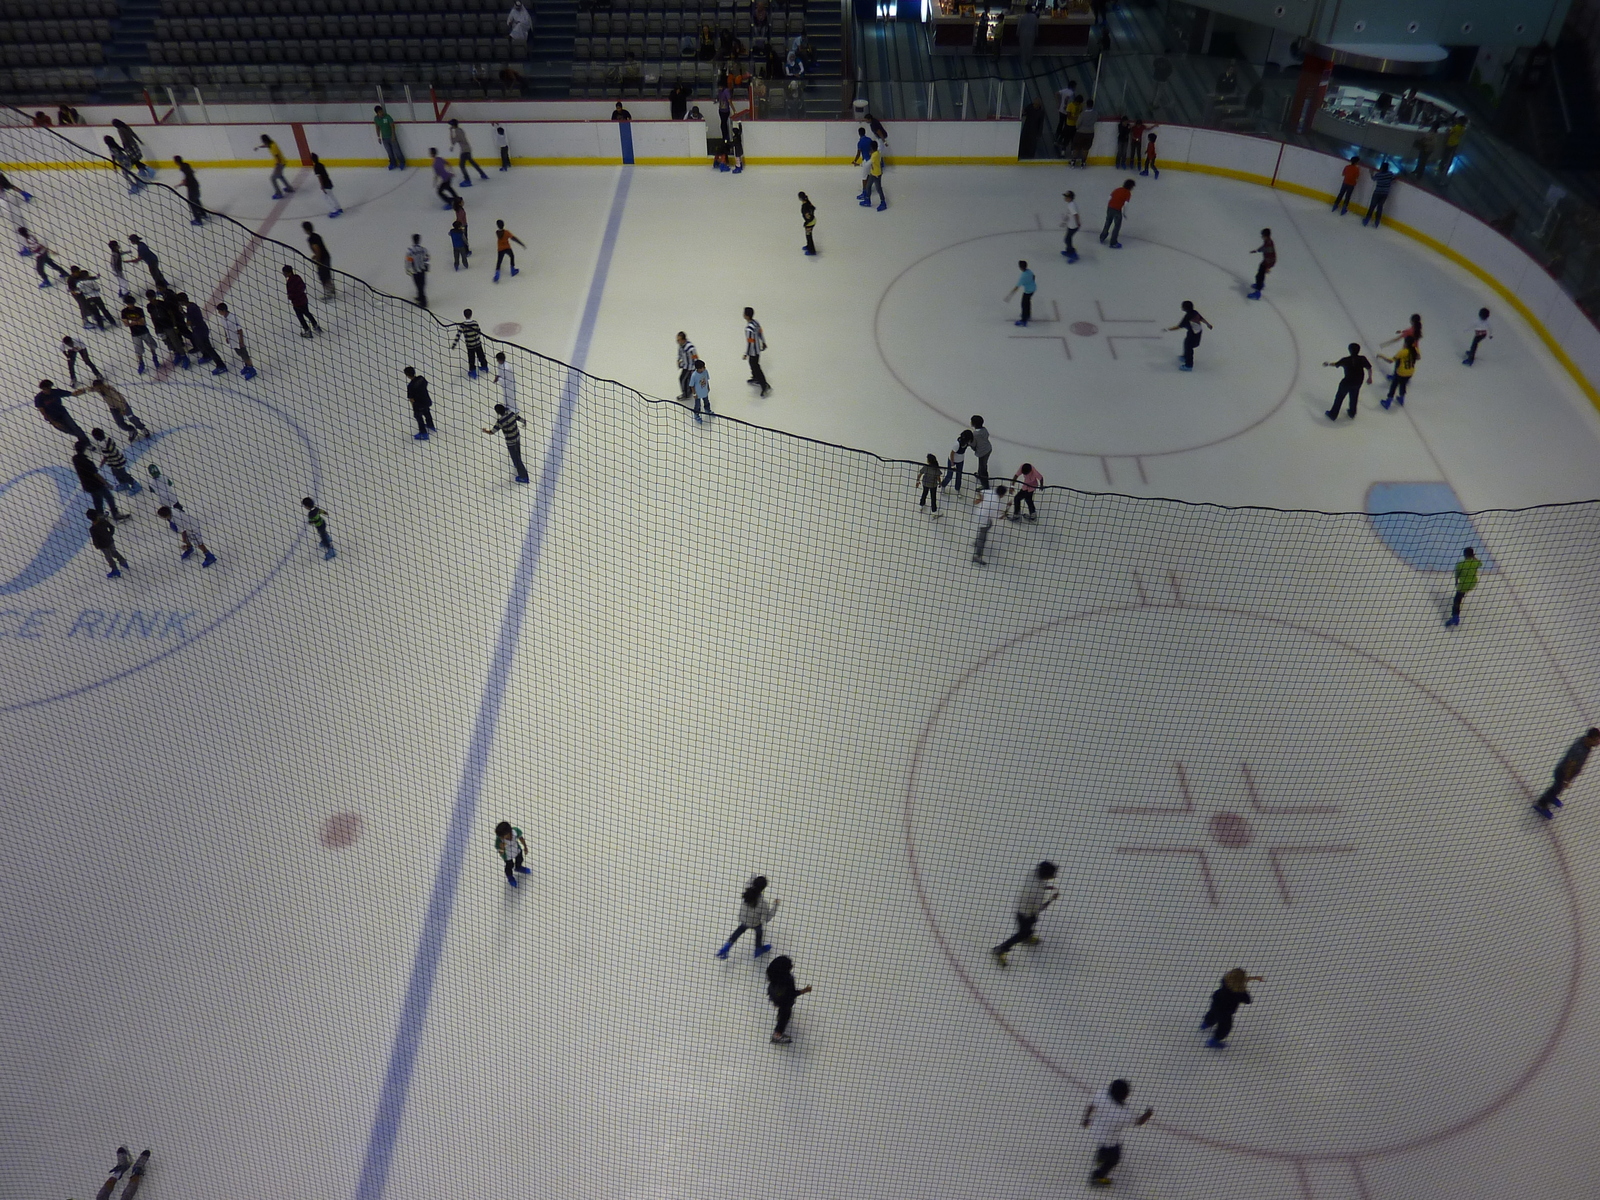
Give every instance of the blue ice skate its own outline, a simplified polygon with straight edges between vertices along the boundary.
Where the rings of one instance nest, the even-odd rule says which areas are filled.
[[[228,372],[228,368],[219,362],[214,367],[211,373],[215,376],[229,373]]]
[[[241,376],[247,380],[254,379],[258,373],[253,366],[247,366],[241,370]]]
[[[208,568],[216,563],[219,559],[214,554],[208,551],[201,564],[202,568]]]
[[[325,560],[330,560],[336,557],[336,549],[330,545],[325,548],[323,556]]]
[[[107,579],[115,579],[120,578],[122,573],[120,569],[115,569],[115,568],[107,574]],[[1548,813],[1544,814],[1548,817]]]
[[[1226,1048],[1226,1042],[1218,1040],[1215,1036],[1207,1039],[1205,1044],[1208,1048],[1217,1049],[1222,1049]]]
[[[187,560],[192,557],[194,550],[193,546],[188,548],[184,549],[180,555],[180,560]]]
[[[753,957],[759,958],[771,951],[773,948],[770,943],[758,947],[755,951]]]

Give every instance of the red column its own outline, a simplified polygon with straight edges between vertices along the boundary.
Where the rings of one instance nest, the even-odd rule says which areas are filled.
[[[1286,130],[1290,132],[1310,132],[1313,117],[1323,104],[1331,76],[1333,64],[1331,60],[1308,53],[1304,58],[1297,82],[1297,86],[1286,124]]]

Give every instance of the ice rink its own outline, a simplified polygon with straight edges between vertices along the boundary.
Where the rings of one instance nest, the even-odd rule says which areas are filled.
[[[104,268],[106,238],[142,232],[176,285],[240,313],[261,375],[135,371],[124,332],[82,334],[156,436],[129,458],[160,463],[221,560],[202,574],[140,494],[118,539],[133,569],[110,582],[84,538],[68,443],[28,402],[77,322],[70,300],[15,258],[0,298],[11,328],[0,456],[6,950],[0,1199],[92,1195],[119,1144],[155,1150],[146,1200],[266,1187],[282,1197],[822,1198],[1039,1200],[1083,1191],[1093,1146],[1077,1122],[1091,1093],[1122,1075],[1156,1119],[1130,1136],[1114,1192],[1134,1197],[1419,1200],[1591,1194],[1600,1020],[1585,939],[1600,892],[1591,772],[1548,825],[1527,809],[1568,742],[1596,719],[1598,510],[1600,416],[1538,338],[1473,277],[1408,239],[1279,191],[1176,171],[1138,182],[1119,252],[1095,243],[1112,169],[928,167],[889,171],[887,212],[858,208],[854,170],[840,167],[514,169],[466,191],[475,256],[458,274],[425,172],[335,171],[346,216],[327,221],[312,183],[275,205],[259,172],[209,172],[205,202],[237,219],[191,230],[181,201],[155,188],[130,198],[108,173],[13,173],[59,259]],[[909,461],[945,451],[973,411],[996,432],[995,475],[1032,460],[1050,483],[1037,521],[999,528],[985,570],[971,566],[970,491],[922,514]],[[401,257],[413,231],[433,250],[432,311],[447,322],[469,306],[517,365],[531,485],[517,486],[490,422],[495,385],[469,379],[449,332],[409,304]],[[1346,342],[1375,347],[1420,311],[1424,355],[1406,407],[1326,420]],[[748,938],[719,963],[744,879],[764,871],[784,905],[769,932],[804,986],[791,1045],[779,1047]],[[313,341],[298,338],[278,270],[308,218],[347,278]],[[1003,970],[991,959],[1028,868],[1058,861],[1062,897]],[[1238,965],[1264,977],[1226,1052],[1206,1050],[1195,1026],[1220,973]],[[673,335],[683,328],[710,365],[717,418],[699,425],[677,404]],[[527,831],[533,875],[507,889],[489,832],[504,817]],[[1443,629],[1460,544],[1488,563],[1459,629]],[[744,305],[765,325],[767,398],[739,378]],[[1211,322],[1192,375],[1176,372],[1178,302],[1191,299]],[[432,380],[439,435],[414,442],[401,367]],[[518,278],[489,282],[496,218],[527,242]],[[1085,216],[1079,263],[1060,258],[1061,190],[1074,188]],[[1244,299],[1262,226],[1280,250],[1263,302]],[[338,557],[324,562],[298,508],[304,494],[325,504]],[[1013,326],[1017,259],[1038,269],[1034,325]],[[1459,360],[1477,307],[1495,308],[1495,336],[1469,371]],[[818,202],[820,257],[802,258],[796,190]],[[88,395],[68,402],[81,425],[105,422]],[[4,130],[7,160],[41,134]]]

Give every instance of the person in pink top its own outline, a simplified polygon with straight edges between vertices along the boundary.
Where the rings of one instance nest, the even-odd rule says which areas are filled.
[[[1016,521],[1021,519],[1022,506],[1026,503],[1028,510],[1027,520],[1031,522],[1036,521],[1037,515],[1033,494],[1036,489],[1043,486],[1044,482],[1042,475],[1031,463],[1023,463],[1012,481],[1017,487],[1009,520]]]

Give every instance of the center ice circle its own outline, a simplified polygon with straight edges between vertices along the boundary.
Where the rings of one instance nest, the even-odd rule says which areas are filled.
[[[1060,234],[1049,230],[1027,230],[979,236],[932,252],[905,269],[884,291],[876,310],[874,332],[880,356],[895,378],[919,401],[959,425],[981,411],[1001,443],[1033,450],[1112,457],[1171,454],[1227,440],[1261,423],[1286,402],[1299,372],[1299,354],[1293,330],[1270,300],[1239,304],[1244,288],[1238,275],[1194,253],[1148,240],[1129,240],[1121,252],[1100,248],[1088,236],[1081,260],[1070,266],[1059,256]],[[1187,298],[1218,328],[1205,332],[1193,373],[1177,369],[1183,336],[1165,330],[1176,323]],[[1028,261],[1038,280],[1029,327],[1017,328],[1018,301],[1002,299],[1016,278],[1018,260]]]
[[[1190,607],[1142,606],[1069,616],[1004,643],[950,687],[923,728],[908,783],[905,832],[919,899],[947,960],[978,1001],[1025,1050],[1086,1091],[1121,1075],[1133,1080],[1167,1131],[1220,1149],[1295,1160],[1363,1158],[1449,1137],[1498,1110],[1540,1070],[1571,1014],[1579,968],[1576,898],[1556,840],[1526,812],[1530,792],[1486,738],[1425,685],[1356,646],[1281,620]],[[987,951],[1009,931],[1011,905],[1029,867],[1046,857],[1060,865],[1060,899],[1040,923],[1041,945],[1018,948],[1002,970]],[[1197,1028],[1208,994],[1235,965],[1265,977],[1224,1055],[1204,1049]],[[996,701],[1026,680],[1027,713],[996,734]],[[1507,986],[1518,993],[1514,1020],[1505,1011]]]

